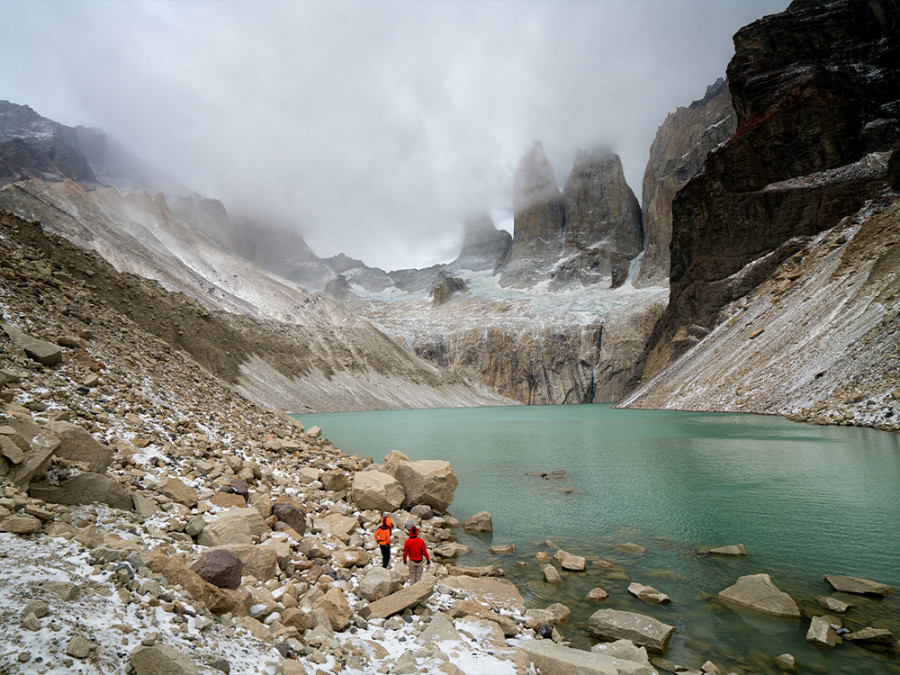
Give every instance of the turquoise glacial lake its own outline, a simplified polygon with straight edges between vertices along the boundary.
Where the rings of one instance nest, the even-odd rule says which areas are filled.
[[[492,514],[494,534],[476,536],[457,531],[458,539],[474,549],[458,561],[464,565],[499,564],[520,588],[530,608],[563,601],[573,611],[561,632],[576,647],[589,649],[588,616],[601,607],[641,612],[675,626],[676,632],[665,659],[696,669],[710,658],[726,673],[778,673],[772,658],[790,652],[804,673],[900,673],[900,656],[845,643],[826,653],[804,643],[810,615],[827,613],[815,599],[826,594],[856,604],[841,620],[851,631],[868,625],[888,629],[900,641],[900,595],[877,599],[834,593],[822,577],[827,574],[858,576],[900,587],[900,436],[873,430],[805,425],[774,417],[730,414],[617,410],[605,405],[386,411],[299,415],[306,426],[318,425],[338,448],[380,462],[394,448],[414,459],[448,459],[460,480],[450,512],[461,521],[484,509]],[[798,602],[805,617],[801,622],[772,618],[723,604],[715,596],[742,576],[763,572]],[[589,559],[586,573],[563,573],[563,585],[546,584],[534,555],[555,550],[547,542]],[[634,580],[670,595],[669,606],[650,605],[631,596],[625,589]],[[741,543],[748,550],[746,559],[704,555],[703,549]],[[585,593],[598,585],[611,595],[601,605],[584,602]],[[493,556],[486,550],[493,544],[516,544],[516,554]],[[646,549],[643,554],[633,554],[616,546],[632,542]]]

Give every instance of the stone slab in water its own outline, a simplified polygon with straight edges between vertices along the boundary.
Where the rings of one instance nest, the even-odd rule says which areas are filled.
[[[799,619],[801,615],[797,604],[788,594],[781,591],[775,586],[768,574],[758,574],[740,577],[734,585],[720,592],[718,597],[729,602],[752,609],[759,612],[779,617]]]
[[[837,591],[855,594],[877,596],[884,597],[892,594],[896,591],[895,587],[865,579],[838,575],[825,575],[825,580]]]
[[[626,639],[653,652],[663,654],[666,650],[675,628],[652,617],[637,613],[608,609],[602,609],[595,612],[589,619],[589,632],[592,636],[607,640],[613,640]]]

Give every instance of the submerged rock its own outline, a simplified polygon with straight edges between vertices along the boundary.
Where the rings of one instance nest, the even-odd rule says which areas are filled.
[[[797,604],[788,594],[781,591],[773,584],[769,575],[764,574],[741,576],[734,585],[720,592],[718,597],[729,602],[752,609],[759,612],[785,618],[799,619],[801,615]]]
[[[485,511],[481,511],[468,518],[463,524],[463,530],[471,532],[492,532],[493,528],[491,516],[489,512]]]
[[[847,576],[833,575],[825,575],[825,580],[837,591],[854,594],[884,597],[892,594],[896,591],[895,587],[865,579]]]

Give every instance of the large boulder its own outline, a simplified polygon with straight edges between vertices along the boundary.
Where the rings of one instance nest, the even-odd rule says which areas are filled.
[[[280,497],[273,506],[272,513],[276,517],[278,521],[283,522],[300,535],[304,534],[306,530],[306,512],[300,505],[290,501],[283,501]]]
[[[734,585],[720,592],[718,597],[728,602],[755,610],[762,613],[785,618],[799,619],[801,615],[797,604],[788,594],[781,591],[774,585],[769,575],[765,573],[740,577]]]
[[[134,502],[130,492],[117,481],[110,477],[92,472],[84,472],[66,480],[57,486],[44,483],[35,483],[30,486],[29,493],[32,497],[52,503],[75,505],[84,504],[104,503],[114,508],[130,511],[134,509]]]
[[[359,594],[367,600],[372,601],[391,595],[399,589],[402,583],[401,577],[396,571],[377,566],[368,571],[359,584]]]
[[[393,475],[401,486],[405,496],[402,504],[403,508],[408,509],[418,504],[426,504],[441,513],[446,512],[453,499],[458,480],[449,462],[441,460],[422,460],[414,462],[398,462],[395,467]]]
[[[195,601],[201,603],[211,612],[215,614],[231,613],[236,616],[246,614],[246,608],[244,602],[244,596],[238,591],[220,588],[202,579],[197,573],[193,571],[180,559],[168,556],[157,550],[150,553],[151,560],[149,567],[155,573],[162,574],[171,585],[181,585]]]
[[[433,548],[432,553],[438,557],[443,558],[454,558],[458,556],[470,553],[472,549],[465,545],[454,542],[446,542]]]
[[[560,549],[554,554],[553,559],[561,565],[562,569],[569,571],[582,572],[586,571],[586,558],[569,553]]]
[[[823,648],[828,649],[834,648],[840,640],[837,635],[835,627],[832,622],[828,617],[818,616],[813,617],[805,639],[807,643]]]
[[[313,518],[314,528],[326,536],[338,539],[345,543],[349,541],[350,536],[359,526],[359,522],[355,517],[345,516],[335,512]]]
[[[490,577],[473,577],[465,576],[450,576],[441,580],[443,584],[458,592],[459,594],[483,605],[520,613],[525,611],[524,601],[517,587],[508,580]]]
[[[188,656],[167,645],[144,646],[140,645],[132,652],[129,662],[134,675],[199,675],[199,669]]]
[[[190,508],[194,507],[197,503],[198,499],[196,490],[192,487],[188,486],[180,479],[176,477],[168,477],[160,486],[160,492],[170,499],[174,501]]]
[[[313,609],[323,609],[326,613],[332,629],[336,631],[342,631],[349,625],[352,612],[350,607],[342,590],[333,585],[325,594],[322,598],[315,602]]]
[[[825,580],[837,591],[854,594],[865,595],[880,597],[885,597],[894,593],[896,589],[888,585],[860,578],[837,575],[825,575]]]
[[[198,536],[197,540],[200,545],[210,547],[234,544],[251,544],[253,537],[261,537],[271,529],[256,509],[252,507],[232,508],[216,517],[206,524]]]
[[[226,551],[240,560],[242,564],[242,574],[253,577],[261,581],[267,581],[275,577],[278,570],[278,558],[276,550],[273,546],[266,544],[259,545],[245,544],[235,544],[231,543],[212,550],[212,552],[221,551]]]
[[[54,366],[62,360],[62,352],[59,346],[40,339],[27,334],[11,324],[0,323],[2,328],[16,347],[22,349],[29,358],[45,366]]]
[[[641,584],[637,582],[632,582],[628,587],[628,592],[643,601],[653,604],[668,604],[670,600],[669,596],[648,585]]]
[[[243,572],[243,562],[235,555],[226,549],[217,549],[206,553],[192,565],[190,569],[199,575],[203,580],[220,588],[236,589],[240,586]]]
[[[42,524],[41,520],[34,516],[27,514],[12,514],[0,519],[0,532],[8,532],[22,535],[25,534],[33,534],[42,531]]]
[[[345,490],[351,485],[348,477],[344,471],[340,469],[332,469],[323,472],[318,479],[322,482],[324,490],[335,492],[340,492]]]
[[[590,635],[609,641],[624,639],[644,647],[649,651],[661,654],[665,653],[675,628],[652,617],[637,613],[608,609],[602,609],[597,611],[590,617],[588,626]]]
[[[44,427],[59,439],[60,445],[55,454],[56,456],[74,461],[86,463],[89,471],[102,474],[106,471],[112,459],[113,453],[112,448],[101,444],[88,432],[79,426],[65,421],[51,421]]]
[[[435,581],[434,577],[428,576],[421,581],[402,589],[386,597],[375,601],[360,611],[360,615],[367,619],[387,618],[395,614],[401,613],[407,609],[413,608],[426,601],[432,595]]]
[[[374,510],[384,512],[393,512],[403,504],[405,496],[404,490],[394,476],[377,470],[356,472],[352,483],[351,498],[361,510]]]
[[[512,644],[526,653],[529,661],[540,673],[591,675],[656,675],[657,671],[648,663],[621,658],[600,653],[596,653],[575,649],[547,640],[514,640]]]
[[[489,512],[485,511],[481,511],[466,519],[463,524],[463,530],[470,532],[493,532],[492,518]]]
[[[19,463],[11,469],[8,478],[21,490],[27,489],[32,480],[42,477],[47,472],[52,458],[59,447],[60,441],[56,436],[46,431],[32,435],[23,428],[27,424],[15,424],[19,420],[14,420],[12,425],[27,441],[29,449]]]

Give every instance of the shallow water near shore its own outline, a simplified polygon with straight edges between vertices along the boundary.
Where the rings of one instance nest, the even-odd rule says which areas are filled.
[[[563,601],[573,612],[562,632],[577,648],[589,648],[588,617],[599,607],[646,613],[676,627],[666,659],[694,669],[710,658],[725,672],[777,673],[771,658],[788,651],[796,658],[802,673],[900,673],[900,658],[844,643],[831,652],[818,651],[803,642],[809,621],[787,621],[736,609],[718,601],[715,596],[743,575],[769,572],[775,585],[796,599],[805,617],[828,613],[816,603],[816,596],[833,595],[857,606],[841,618],[852,631],[867,625],[888,629],[900,640],[900,595],[878,600],[834,593],[822,577],[827,574],[852,575],[900,587],[900,436],[871,430],[798,424],[781,418],[749,415],[616,410],[606,405],[583,405],[336,413],[298,416],[306,426],[320,425],[325,436],[347,453],[373,457],[378,463],[394,448],[415,459],[447,459],[460,479],[450,512],[461,521],[482,509],[493,514],[494,535],[473,536],[457,530],[458,539],[474,549],[458,561],[465,565],[500,564],[533,608]],[[589,559],[585,573],[564,573],[562,586],[545,584],[534,554],[554,551],[546,542]],[[652,586],[672,597],[670,606],[648,605],[625,591],[632,580]],[[701,549],[740,543],[748,550],[746,559],[703,555]],[[584,594],[597,585],[611,594],[601,605],[584,602]],[[491,544],[516,544],[516,554],[493,556],[486,551]],[[630,541],[647,549],[639,556],[616,547]],[[602,559],[619,568],[610,570],[596,564]]]

